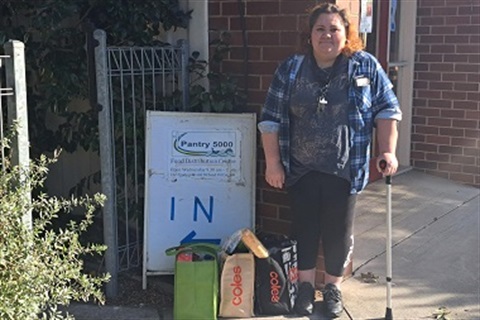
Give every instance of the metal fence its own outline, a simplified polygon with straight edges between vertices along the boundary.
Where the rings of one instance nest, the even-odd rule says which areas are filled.
[[[100,108],[99,123],[102,191],[107,197],[107,202],[103,208],[104,240],[108,247],[105,258],[107,271],[113,276],[107,288],[107,296],[116,294],[116,282],[117,272],[140,266],[142,261],[144,188],[145,164],[145,130],[147,110],[184,111],[188,103],[188,47],[186,41],[181,41],[174,45],[154,47],[108,47],[105,32],[101,30],[94,30],[93,37],[98,44],[95,48],[96,97]]]

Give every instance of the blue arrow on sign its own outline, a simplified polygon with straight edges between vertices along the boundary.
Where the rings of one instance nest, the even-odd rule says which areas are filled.
[[[188,243],[192,243],[192,242],[196,243],[200,242],[205,243],[211,243],[219,245],[221,241],[221,239],[194,239],[194,238],[197,234],[193,229],[189,234],[180,241],[181,244]]]

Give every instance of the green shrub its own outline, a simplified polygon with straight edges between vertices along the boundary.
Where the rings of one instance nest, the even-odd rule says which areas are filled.
[[[38,160],[33,161],[28,169],[10,165],[8,158],[0,169],[0,319],[51,319],[72,318],[57,311],[57,306],[66,306],[72,301],[87,301],[104,302],[102,286],[108,280],[109,275],[98,276],[84,273],[82,256],[100,254],[107,248],[96,244],[82,244],[80,237],[92,223],[95,210],[104,203],[104,196],[99,194],[77,198],[65,199],[49,196],[41,192],[30,201],[31,192],[42,187],[48,172],[48,165],[55,161],[56,155],[52,160],[42,155]],[[60,215],[69,214],[73,209],[85,211],[80,221],[71,220],[66,227],[59,229],[53,227],[55,221]],[[34,217],[32,226],[24,222],[23,217],[31,211]]]

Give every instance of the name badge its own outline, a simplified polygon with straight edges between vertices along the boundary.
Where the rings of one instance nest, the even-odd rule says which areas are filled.
[[[369,79],[366,77],[360,76],[362,77],[359,77],[355,78],[355,83],[357,87],[364,87],[370,85],[370,79]]]

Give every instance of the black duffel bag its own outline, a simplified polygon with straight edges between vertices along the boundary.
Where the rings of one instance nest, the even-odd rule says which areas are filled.
[[[269,234],[259,234],[259,239],[269,252],[269,257],[265,259],[260,259],[256,258],[255,265],[255,313],[259,315],[279,315],[290,314],[293,310],[298,288],[297,248],[296,242],[283,235]]]

